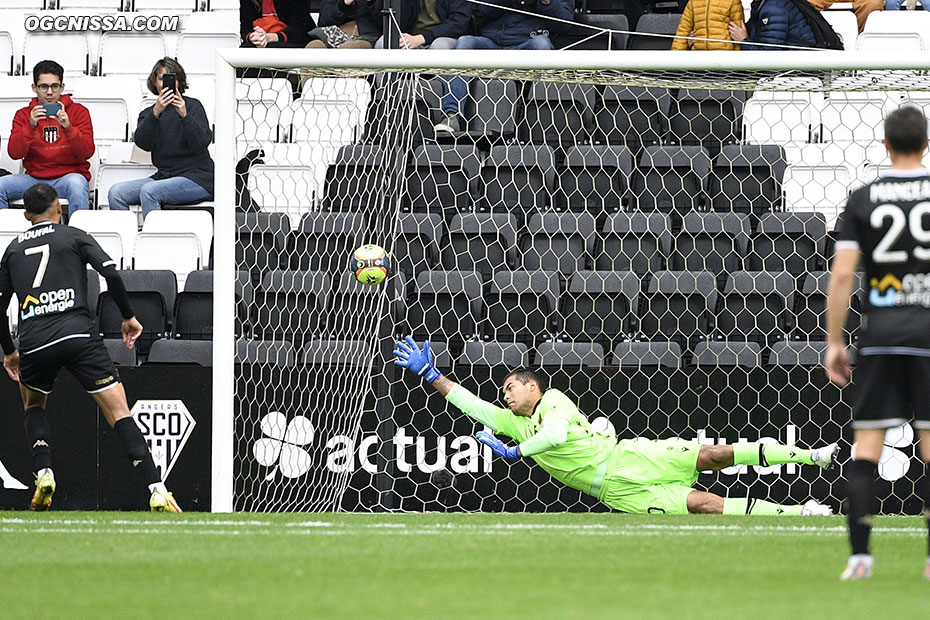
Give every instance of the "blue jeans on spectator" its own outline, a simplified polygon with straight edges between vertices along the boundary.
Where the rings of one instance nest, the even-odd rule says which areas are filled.
[[[189,204],[211,199],[212,195],[205,189],[193,181],[184,177],[173,177],[168,179],[156,180],[145,178],[115,184],[109,189],[108,198],[110,209],[119,210],[128,210],[130,205],[140,204],[142,208],[143,219],[150,211],[161,209],[162,204],[169,204],[176,205]]]
[[[901,10],[902,5],[904,4],[904,0],[885,0],[884,10]],[[925,11],[930,11],[930,0],[921,0],[921,5]]]
[[[530,37],[524,42],[514,46],[502,47],[487,37],[467,35],[458,38],[456,49],[480,49],[539,50],[553,50],[554,46],[550,38],[544,34]],[[449,79],[447,90],[442,100],[442,108],[444,112],[457,114],[463,117],[465,103],[468,96],[468,86],[469,80],[461,77],[453,77]]]
[[[71,213],[75,211],[89,208],[89,189],[88,180],[80,173],[70,173],[61,177],[50,179],[39,179],[26,174],[16,174],[0,177],[0,209],[8,208],[9,202],[21,199],[26,190],[38,183],[46,183],[55,189],[60,198],[65,198],[68,202],[67,212]]]

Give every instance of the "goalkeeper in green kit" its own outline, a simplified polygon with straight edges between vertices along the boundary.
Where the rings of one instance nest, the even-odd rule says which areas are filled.
[[[510,447],[485,430],[475,434],[478,440],[491,447],[495,454],[508,459],[531,458],[553,477],[566,485],[591,495],[616,510],[629,513],[656,513],[679,514],[691,513],[824,516],[832,514],[831,508],[812,499],[802,505],[783,505],[751,498],[728,498],[692,488],[701,470],[719,470],[734,465],[772,465],[790,463],[815,465],[825,469],[831,468],[839,449],[836,443],[812,450],[768,443],[744,443],[711,446],[683,440],[617,440],[615,436],[596,431],[568,397],[556,389],[547,388],[546,382],[531,370],[517,370],[506,376],[503,383],[503,394],[507,408],[500,408],[483,400],[444,376],[435,368],[429,341],[421,349],[409,335],[405,340],[396,342],[394,363],[421,376],[462,412],[498,433],[516,440],[518,445]]]

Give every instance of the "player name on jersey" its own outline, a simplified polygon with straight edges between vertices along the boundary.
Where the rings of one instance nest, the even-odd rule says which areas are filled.
[[[870,201],[874,203],[880,202],[909,201],[923,200],[930,199],[930,180],[922,179],[924,180],[903,181],[897,180],[873,183],[870,187]]]

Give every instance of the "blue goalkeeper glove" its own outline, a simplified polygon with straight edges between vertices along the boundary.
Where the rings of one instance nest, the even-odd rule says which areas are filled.
[[[395,365],[403,367],[423,377],[430,384],[443,375],[434,366],[434,358],[429,340],[425,342],[422,351],[411,336],[407,336],[404,341],[397,341],[393,353],[396,358],[394,361]]]
[[[519,446],[508,446],[491,434],[485,431],[478,431],[475,436],[480,442],[489,446],[495,454],[504,458],[515,460],[520,458],[519,450]]]

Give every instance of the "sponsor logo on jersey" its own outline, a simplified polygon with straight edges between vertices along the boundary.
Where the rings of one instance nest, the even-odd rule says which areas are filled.
[[[102,379],[99,379],[95,381],[95,385],[105,385],[110,383],[114,381],[114,375],[110,375]]]
[[[870,281],[869,302],[875,308],[902,306],[918,306],[930,307],[930,274],[906,274],[900,280],[892,274],[887,274],[880,279],[873,277]]]
[[[196,423],[182,400],[139,400],[134,403],[130,413],[146,440],[155,464],[161,471],[162,479],[166,480],[189,438]]]
[[[27,295],[21,305],[21,320],[25,320],[36,317],[67,311],[75,306],[75,290],[72,288],[41,292],[37,298],[32,295]]]

